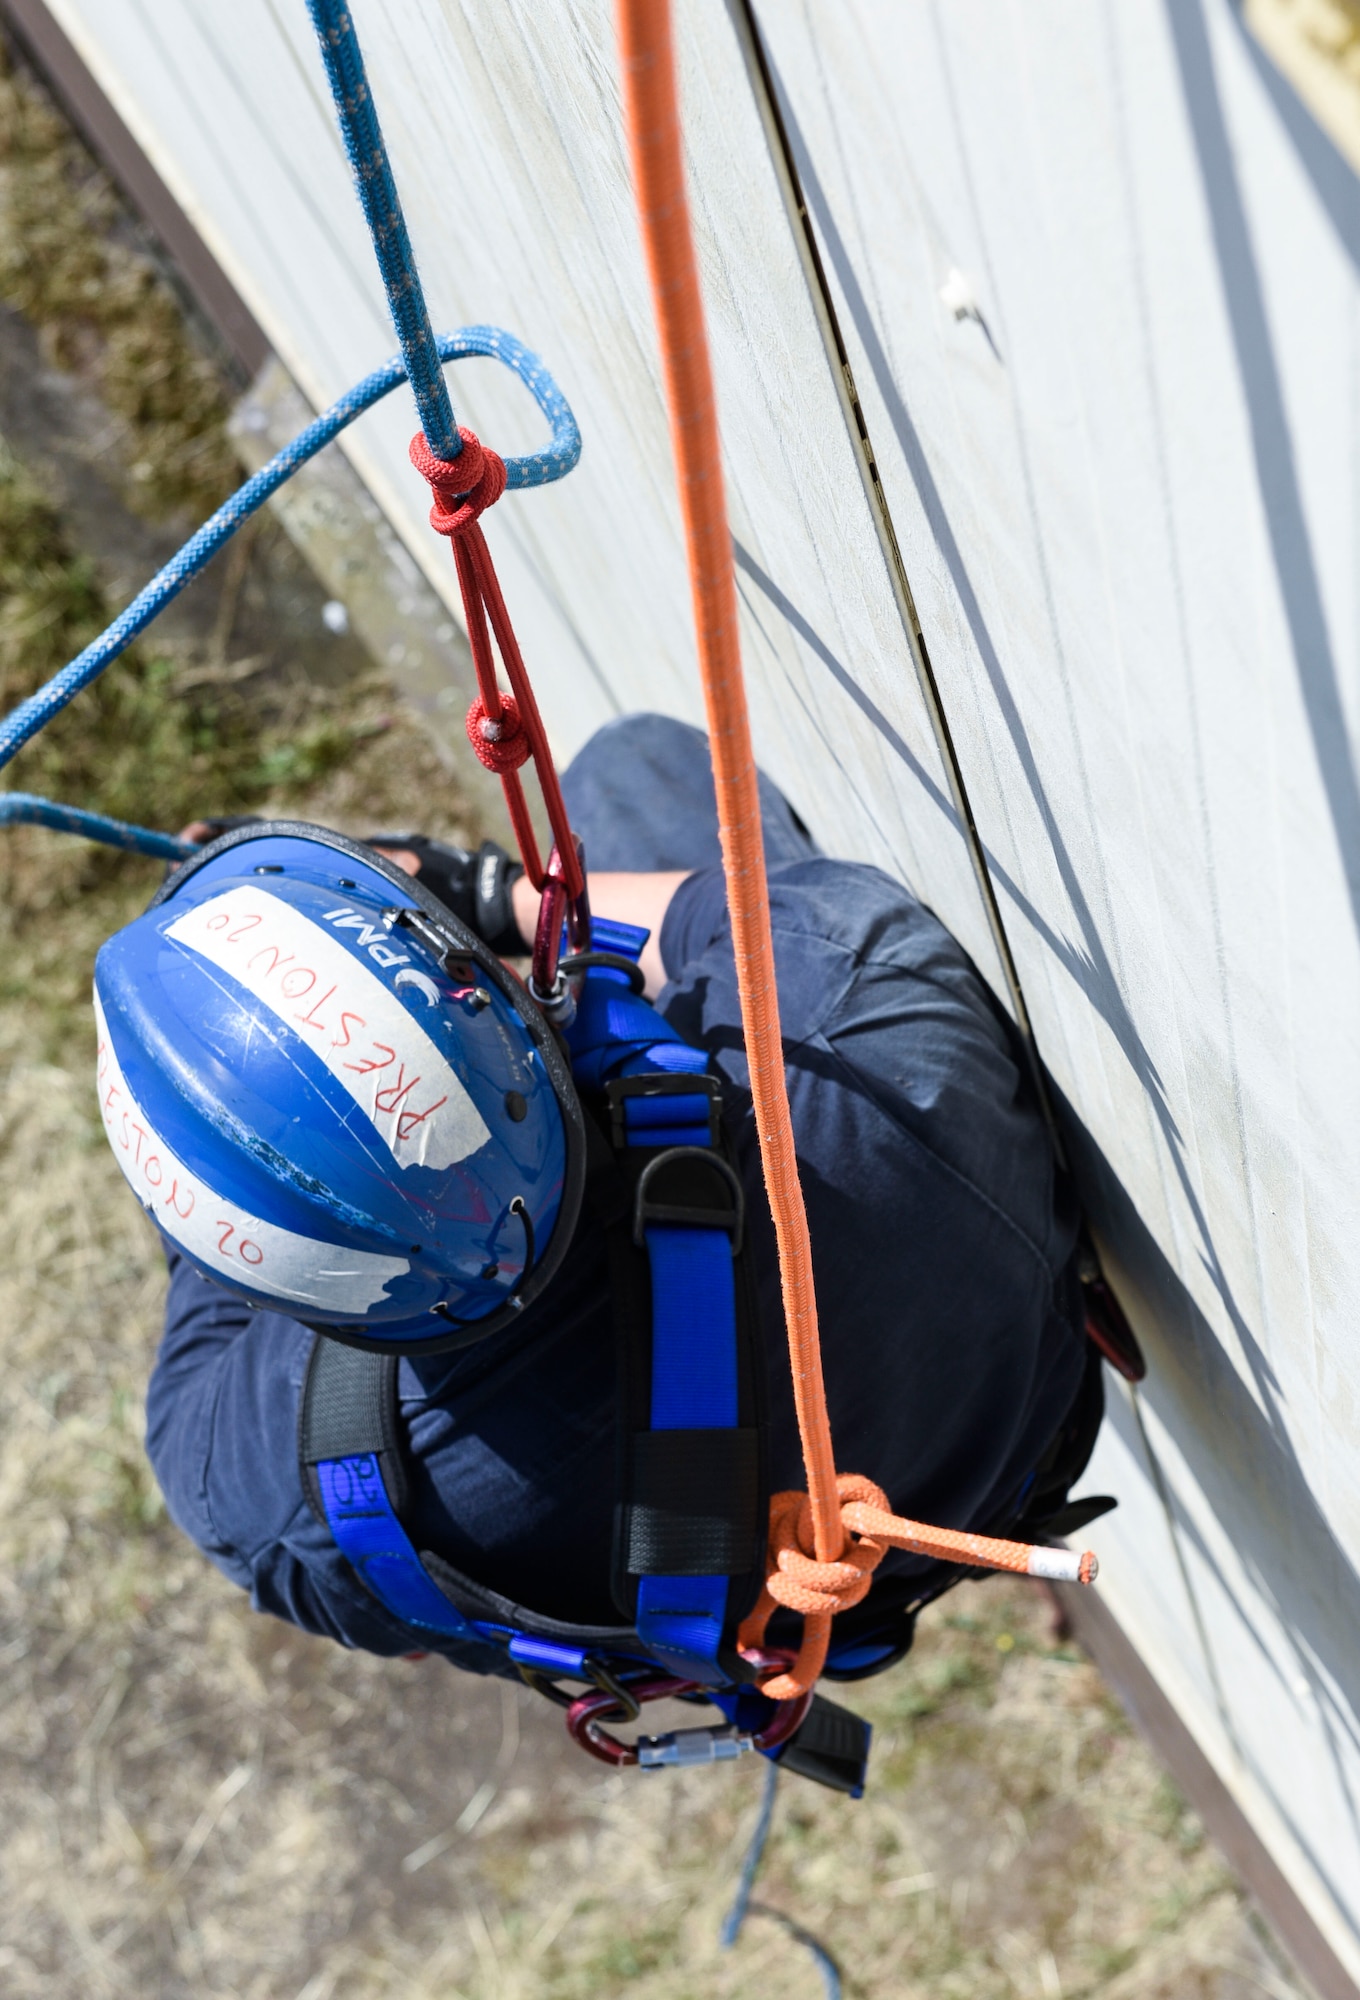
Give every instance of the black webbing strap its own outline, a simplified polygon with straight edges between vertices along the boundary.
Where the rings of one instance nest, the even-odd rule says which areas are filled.
[[[589,1119],[596,1170],[588,1184],[588,1197],[607,1227],[618,1358],[619,1437],[612,1590],[618,1610],[631,1621],[637,1618],[640,1578],[727,1577],[727,1623],[729,1632],[755,1601],[763,1578],[768,1503],[763,1430],[763,1377],[748,1240],[732,1198],[733,1170],[718,1115],[717,1089],[712,1079],[689,1076],[661,1079],[663,1092],[705,1089],[711,1106],[710,1161],[696,1158],[694,1150],[630,1145],[616,1083],[608,1125]],[[712,1210],[713,1224],[733,1237],[739,1422],[731,1428],[651,1428],[653,1276],[639,1226],[641,1207],[649,1220],[683,1207],[685,1222],[700,1223],[700,1212]],[[655,1091],[658,1079],[627,1079],[621,1089],[629,1096]],[[665,1153],[669,1178],[663,1181],[655,1171]]]
[[[630,1436],[631,1460],[627,1502],[627,1573],[634,1578],[649,1575],[746,1575],[761,1555],[759,1434],[754,1428],[635,1432]]]
[[[299,1462],[310,1505],[320,1521],[328,1522],[315,1469],[319,1463],[370,1454],[378,1459],[392,1505],[399,1510],[406,1499],[404,1452],[398,1409],[397,1381],[399,1358],[355,1348],[318,1334],[314,1338],[303,1385],[299,1417]]]

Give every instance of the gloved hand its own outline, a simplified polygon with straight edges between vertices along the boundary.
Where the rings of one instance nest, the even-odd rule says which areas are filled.
[[[494,842],[484,841],[475,852],[465,851],[418,834],[379,834],[371,836],[366,844],[388,854],[411,853],[419,862],[414,878],[441,901],[499,956],[524,956],[529,949],[515,920],[511,891],[516,880],[524,873],[523,866]]]
[[[515,921],[511,891],[516,880],[524,873],[523,866],[493,841],[485,841],[472,853],[415,833],[380,833],[369,837],[365,844],[391,857],[409,853],[419,865],[409,872],[500,956],[511,957],[525,956],[529,949]],[[262,823],[260,815],[240,815],[201,819],[184,829],[183,837],[203,845],[243,825]],[[183,864],[171,863],[167,875]]]

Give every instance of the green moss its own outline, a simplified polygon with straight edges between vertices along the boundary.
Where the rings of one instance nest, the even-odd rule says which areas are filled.
[[[54,363],[89,378],[107,406],[135,432],[136,449],[127,455],[127,499],[148,514],[184,509],[197,520],[206,516],[237,483],[236,467],[225,429],[228,393],[216,361],[195,342],[178,300],[130,225],[112,188],[30,78],[5,64],[0,52],[0,298],[21,311],[40,331]]]
[[[1131,1944],[1118,1947],[1096,1946],[1090,1952],[1091,1967],[1099,1982],[1111,1981],[1134,1964],[1138,1955],[1137,1947]]]
[[[572,1966],[568,1980],[553,1989],[563,1995],[592,1996],[617,1991],[619,1987],[636,1981],[673,1961],[676,1950],[676,1938],[673,1929],[654,1924],[633,1932],[621,1929],[585,1960]]]
[[[257,810],[269,794],[294,795],[334,770],[371,728],[327,714],[307,719],[297,706],[280,705],[276,721],[262,730],[258,703],[236,686],[178,674],[176,665],[150,648],[132,647],[21,752],[0,782],[131,820],[172,829],[203,813]],[[111,614],[90,560],[69,543],[62,517],[0,440],[0,711],[29,694],[102,631]],[[85,894],[128,864],[108,853],[86,856],[81,875]],[[0,976],[0,992],[14,992],[12,964]]]

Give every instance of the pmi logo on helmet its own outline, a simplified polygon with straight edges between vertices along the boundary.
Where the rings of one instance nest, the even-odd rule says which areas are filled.
[[[385,940],[387,934],[381,926],[373,924],[350,906],[342,906],[335,910],[322,913],[321,921],[331,924],[337,930],[357,932],[356,942],[362,945],[374,962],[385,968],[410,964],[410,956],[396,951]]]

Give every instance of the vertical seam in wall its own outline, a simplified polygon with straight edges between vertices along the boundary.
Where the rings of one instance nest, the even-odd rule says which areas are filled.
[[[928,715],[943,764],[1056,1157],[1063,1166],[1067,1164],[1025,997],[917,611],[839,320],[762,41],[753,0],[728,0],[812,303]],[[1232,1754],[1241,1764],[1241,1753],[1183,1545],[1168,1483],[1149,1435],[1136,1385],[1129,1384],[1130,1403],[1149,1474],[1162,1511],[1220,1723]]]
[[[811,300],[920,689],[940,756],[1055,1156],[1062,1167],[1067,1162],[1028,1007],[916,608],[832,294],[777,98],[752,0],[727,0]]]

